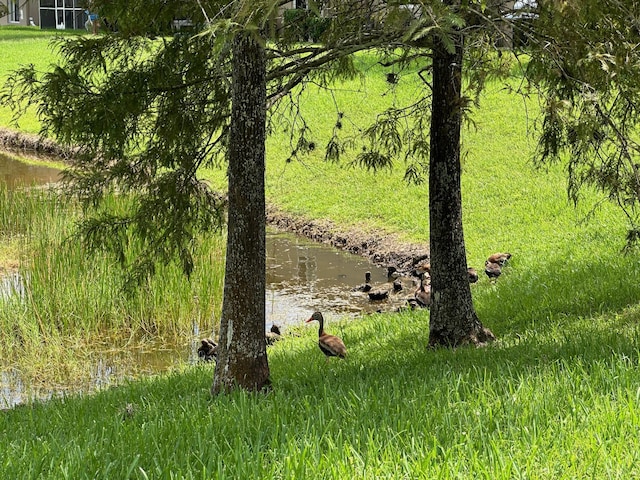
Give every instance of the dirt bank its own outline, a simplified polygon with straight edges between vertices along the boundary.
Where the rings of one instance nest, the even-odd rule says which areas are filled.
[[[401,241],[394,235],[382,234],[378,235],[356,229],[345,229],[327,220],[318,220],[292,216],[269,205],[267,209],[267,222],[276,228],[297,234],[318,242],[329,244],[335,247],[367,258],[377,265],[388,266],[395,266],[400,272],[407,272],[411,270],[414,264],[423,259],[428,258],[429,249],[427,244],[414,244]],[[65,161],[73,156],[74,150],[69,148],[62,147],[52,140],[44,139],[37,135],[31,135],[0,127],[0,150],[5,150],[19,155],[34,156]]]
[[[327,220],[319,220],[294,217],[271,206],[267,207],[267,223],[279,229],[297,234],[318,242],[329,244],[335,247],[367,258],[377,265],[388,266],[395,266],[400,272],[409,272],[418,261],[428,258],[429,254],[428,244],[411,243],[400,241],[397,236],[386,234],[377,234],[356,229],[344,229]]]
[[[58,145],[55,141],[41,137],[36,135],[19,132],[6,128],[0,126],[0,149],[12,153],[20,155],[41,157],[54,159],[63,161],[72,157],[74,153],[75,149],[68,148]]]

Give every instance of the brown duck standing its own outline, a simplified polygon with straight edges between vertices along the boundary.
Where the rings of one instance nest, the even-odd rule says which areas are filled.
[[[429,278],[424,272],[420,277],[421,279],[419,287],[415,290],[415,299],[421,307],[429,307],[431,302],[431,287],[429,283],[428,284]]]
[[[305,322],[308,323],[315,321],[319,321],[319,338],[318,343],[320,350],[326,355],[327,361],[329,357],[336,356],[340,358],[346,358],[347,352],[344,342],[337,336],[327,334],[324,330],[324,319],[321,312],[316,312]]]

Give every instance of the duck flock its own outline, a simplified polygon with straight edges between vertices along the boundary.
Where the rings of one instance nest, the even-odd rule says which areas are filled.
[[[396,267],[391,266],[387,268],[387,282],[379,285],[371,285],[371,272],[365,272],[365,283],[355,287],[352,291],[366,293],[370,301],[377,302],[382,302],[388,299],[390,295],[407,290],[407,283],[412,293],[407,299],[407,306],[412,309],[421,308],[429,308],[431,300],[430,264],[428,259],[421,258],[416,260],[411,270],[406,273],[399,272]],[[319,348],[327,358],[334,356],[340,358],[345,358],[347,352],[343,342],[340,338],[324,333],[324,320],[321,312],[315,312],[306,322],[319,321]],[[484,272],[492,283],[502,274],[503,269],[512,256],[510,253],[497,252],[486,258]],[[214,340],[210,338],[201,339],[201,346],[196,350],[200,359],[208,362],[216,359],[218,346]],[[282,338],[280,327],[274,324],[265,335],[266,345],[271,345]],[[470,284],[478,282],[479,276],[476,269],[469,267],[467,271]]]
[[[380,285],[371,285],[371,272],[365,272],[365,283],[357,286],[352,290],[366,293],[371,301],[385,301],[392,294],[411,289],[412,293],[407,299],[407,305],[411,308],[429,308],[431,301],[431,288],[430,265],[428,259],[418,259],[411,271],[405,274],[401,273],[393,266],[388,267],[387,271],[388,281]],[[511,257],[511,253],[499,252],[489,256],[485,263],[485,273],[490,281],[494,282],[502,273],[503,269]],[[467,268],[470,283],[478,283],[479,277],[476,268]]]
[[[215,360],[217,357],[218,344],[211,338],[206,338],[201,340],[201,345],[198,347],[197,352],[199,359],[208,362]],[[269,332],[265,332],[265,338],[267,345],[271,345],[282,338],[280,327],[274,323]]]

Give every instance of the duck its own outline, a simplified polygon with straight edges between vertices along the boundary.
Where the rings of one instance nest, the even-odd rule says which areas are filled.
[[[395,266],[388,266],[387,269],[387,278],[389,282],[392,282],[400,278],[402,275],[397,269]]]
[[[389,296],[390,290],[394,289],[393,284],[385,284],[369,291],[368,293],[369,299],[375,301],[386,300]]]
[[[347,349],[342,339],[336,336],[328,334],[324,331],[324,319],[322,313],[316,310],[312,315],[305,323],[309,323],[315,321],[319,321],[319,329],[318,337],[319,335],[318,345],[320,349],[325,355],[327,358],[327,362],[330,357],[337,357],[343,359],[347,356]]]
[[[496,263],[500,265],[501,267],[510,259],[512,255],[509,253],[503,253],[499,252],[493,254],[488,257],[487,262],[492,263]]]
[[[420,285],[416,290],[414,295],[415,299],[419,306],[424,307],[429,307],[431,302],[431,288],[429,283],[427,283],[429,277],[422,273],[420,279],[421,277]]]
[[[500,263],[487,260],[485,263],[485,272],[488,277],[493,280],[497,278],[501,275],[502,271],[502,267]]]
[[[275,324],[272,324],[272,325],[269,332],[266,332],[265,336],[267,345],[273,345],[273,344],[281,339],[281,331],[279,326]]]
[[[354,291],[369,292],[372,288],[370,283],[371,281],[371,273],[372,272],[369,271],[365,272],[365,283],[357,286],[351,291]]]
[[[214,360],[217,356],[217,349],[218,345],[213,339],[209,338],[201,339],[201,346],[197,350],[199,358],[207,362]]]
[[[428,258],[420,261],[416,263],[414,268],[412,272],[412,274],[418,277],[425,273],[430,276],[430,261]]]
[[[476,283],[478,280],[479,279],[478,274],[475,268],[469,267],[467,270],[470,284],[471,283]]]
[[[499,252],[493,254],[489,256],[485,263],[485,272],[490,279],[493,280],[499,277],[502,272],[502,268],[506,263],[512,256],[509,252]]]

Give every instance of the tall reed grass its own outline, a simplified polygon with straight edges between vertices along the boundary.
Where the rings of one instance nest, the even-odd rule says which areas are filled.
[[[105,253],[88,256],[81,243],[72,235],[81,209],[52,189],[24,189],[12,190],[0,185],[0,237],[5,238],[20,238],[20,273],[24,283],[24,296],[14,295],[0,297],[0,353],[4,359],[41,351],[44,345],[61,345],[75,342],[109,338],[122,342],[150,337],[174,341],[187,339],[195,329],[210,332],[219,315],[224,265],[224,237],[213,235],[202,239],[198,248],[197,267],[191,280],[187,280],[177,265],[165,266],[133,297],[122,294],[123,273],[116,261]],[[112,197],[109,202],[126,202],[123,198]]]

